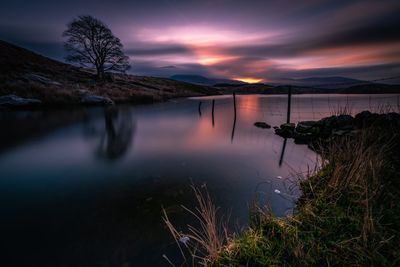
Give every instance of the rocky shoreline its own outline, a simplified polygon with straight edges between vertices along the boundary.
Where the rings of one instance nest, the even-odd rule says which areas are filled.
[[[41,100],[34,98],[26,98],[13,94],[8,95],[0,96],[0,109],[16,109],[35,108],[43,106],[43,102]],[[114,101],[107,97],[100,96],[88,93],[83,93],[80,99],[80,104],[87,105],[99,105],[103,106],[110,105],[115,105]]]
[[[373,126],[381,126],[382,128],[393,127],[400,130],[400,113],[392,112],[383,114],[373,113],[369,111],[362,111],[354,116],[348,115],[333,115],[317,121],[301,121],[296,124],[294,123],[285,123],[278,127],[274,127],[276,134],[284,138],[293,138],[296,144],[307,144],[312,150],[318,150],[322,144],[330,141],[333,139],[340,137],[351,137],[358,133],[362,129]]]

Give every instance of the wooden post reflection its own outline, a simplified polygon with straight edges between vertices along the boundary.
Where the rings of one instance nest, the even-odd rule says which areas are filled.
[[[233,94],[233,98],[234,112],[234,119],[236,122],[236,95],[234,91]]]
[[[236,97],[235,93],[233,93],[233,97],[234,113],[234,118],[232,130],[231,139],[231,144],[233,141],[235,132],[236,120]]]
[[[287,140],[287,138],[284,138],[284,140],[282,148],[279,162],[279,166],[283,165],[282,164],[285,151]]]
[[[213,98],[212,103],[212,123],[213,129],[215,124],[214,115],[215,101]]]
[[[201,118],[202,112],[201,111],[202,101],[200,101],[198,107],[199,118],[200,116]]]

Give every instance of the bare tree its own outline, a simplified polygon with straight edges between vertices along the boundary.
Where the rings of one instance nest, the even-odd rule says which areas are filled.
[[[122,52],[123,46],[118,38],[114,36],[110,29],[101,21],[91,16],[88,15],[84,16],[80,16],[67,25],[68,29],[62,35],[67,38],[64,46],[69,55],[66,57],[66,61],[79,63],[82,67],[96,67],[97,75],[100,80],[104,80],[104,75],[106,71],[124,72],[130,68],[129,61],[129,58]]]

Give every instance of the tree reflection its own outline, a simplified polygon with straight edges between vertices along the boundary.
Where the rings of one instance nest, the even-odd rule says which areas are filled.
[[[135,128],[135,124],[136,123],[132,122],[131,113],[127,112],[120,114],[118,109],[114,107],[108,107],[104,109],[105,131],[101,135],[100,141],[96,151],[96,154],[101,158],[113,159],[117,159],[123,156],[127,151],[131,143],[134,134]]]

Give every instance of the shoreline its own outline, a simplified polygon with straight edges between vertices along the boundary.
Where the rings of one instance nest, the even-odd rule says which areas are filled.
[[[391,118],[383,119],[384,114],[371,121],[373,115],[362,118],[364,125],[357,134],[338,137],[334,139],[322,137],[324,141],[318,149],[324,164],[318,171],[299,183],[302,193],[292,215],[281,219],[275,217],[261,206],[255,210],[248,230],[228,242],[212,265],[217,266],[237,266],[242,264],[253,266],[267,266],[271,265],[286,266],[360,265],[365,266],[375,265],[380,266],[396,265],[400,255],[397,249],[399,244],[399,233],[400,209],[394,206],[399,200],[399,188],[398,177],[400,169],[398,152],[400,148],[399,113],[395,122]]]
[[[106,96],[102,96],[90,94],[89,96],[98,97],[98,99],[92,102],[85,103],[80,101],[82,97],[76,97],[72,102],[48,102],[40,100],[41,99],[20,97],[19,95],[13,94],[0,95],[0,112],[5,111],[22,110],[26,111],[45,110],[58,110],[93,107],[102,107],[117,105],[115,106],[126,105],[143,105],[167,102],[174,99],[181,99],[190,98],[194,99],[211,98],[215,97],[215,99],[231,97],[232,93],[208,93],[206,94],[187,94],[164,97],[156,97],[149,95],[144,95],[132,97],[128,97],[125,99],[119,99],[116,101]],[[378,95],[392,96],[399,97],[400,94],[396,93],[343,93],[328,92],[324,93],[293,93],[292,96],[308,96],[312,95],[317,96],[321,95],[340,96],[344,95],[349,96]],[[39,100],[39,103],[25,104],[20,105],[17,103],[9,105],[7,104],[3,104],[1,99],[4,97],[16,97],[21,98],[22,101],[27,100]],[[285,96],[288,94],[282,93],[236,93],[237,96]]]
[[[199,242],[189,229],[188,233],[177,232],[164,211],[164,220],[181,249],[189,249],[188,253],[202,266],[361,266],[396,266],[400,258],[400,254],[398,250],[400,233],[400,184],[398,178],[400,174],[400,113],[377,114],[366,111],[357,114],[351,121],[349,115],[337,115],[321,119],[315,127],[330,130],[331,134],[315,134],[308,141],[308,145],[320,143],[318,147],[313,147],[322,157],[320,168],[298,180],[302,194],[298,200],[292,214],[282,218],[274,216],[266,203],[255,203],[250,211],[249,227],[238,233],[226,233],[226,228],[220,228],[224,223],[221,218],[216,218],[215,207],[207,193],[203,194],[195,188],[195,195],[199,200],[199,223],[204,226],[200,229],[194,228],[202,235]],[[333,135],[334,131],[353,124],[354,129],[340,135]],[[192,240],[186,248],[179,245],[180,239],[186,237]],[[298,126],[290,127],[291,135],[283,138],[294,138]],[[304,122],[300,129],[313,131]],[[275,194],[282,194],[278,189]],[[321,121],[327,123],[321,126]],[[282,125],[279,130],[287,126]]]

